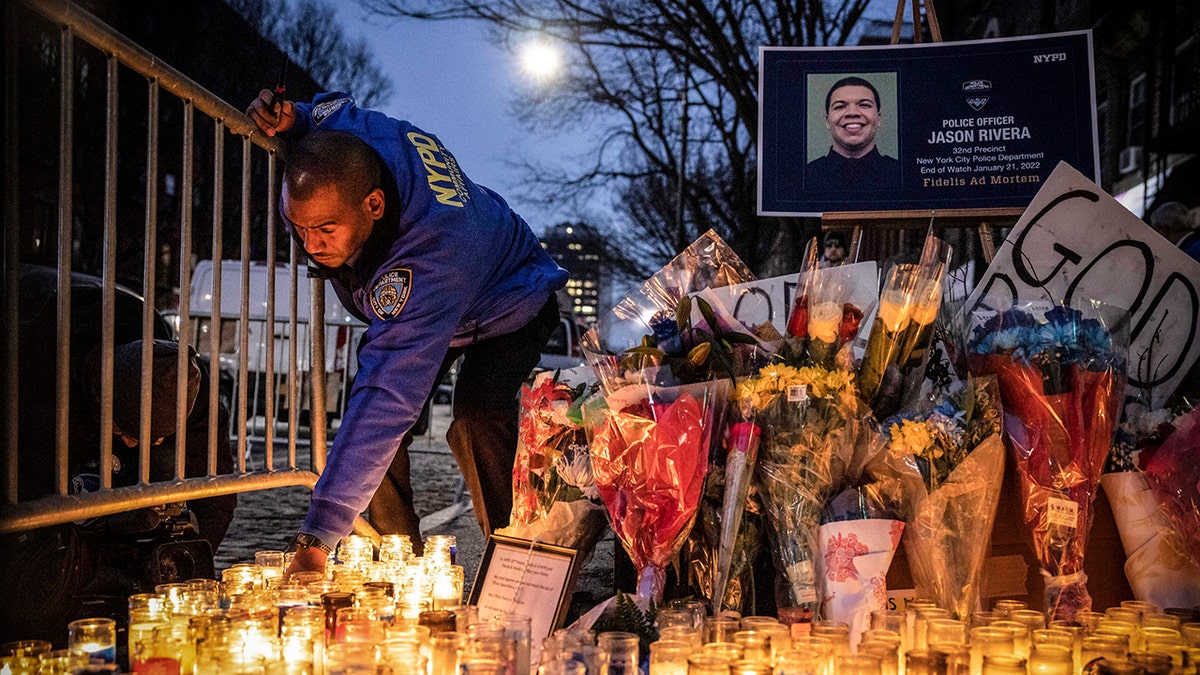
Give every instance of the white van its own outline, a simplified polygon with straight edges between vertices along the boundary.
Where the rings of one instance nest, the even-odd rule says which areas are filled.
[[[266,345],[267,330],[274,330],[273,353],[277,419],[286,420],[286,389],[290,355],[291,269],[288,264],[277,264],[273,269],[264,262],[249,262],[248,352],[245,356],[248,375],[248,415],[252,418],[263,414],[265,409],[267,358]],[[344,408],[357,365],[354,353],[366,325],[344,309],[330,285],[326,282],[324,320],[326,329],[325,346],[325,366],[327,374],[327,409],[331,417],[337,417]],[[240,365],[238,324],[242,313],[242,262],[237,260],[222,260],[221,264],[220,333],[219,361],[223,389],[227,386],[231,404],[238,389],[236,383]],[[212,260],[201,260],[193,272],[189,296],[192,325],[191,343],[201,355],[209,355],[210,349],[214,266]],[[311,346],[309,323],[310,309],[310,283],[305,265],[297,267],[297,362],[303,411],[307,411],[309,358]],[[267,320],[267,280],[273,271],[275,278],[274,322]]]
[[[535,372],[571,369],[584,365],[585,361],[580,343],[583,333],[587,331],[587,326],[574,320],[568,316],[561,316],[559,326],[552,332],[536,366]]]

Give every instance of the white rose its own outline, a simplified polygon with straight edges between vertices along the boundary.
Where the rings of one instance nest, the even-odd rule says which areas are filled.
[[[810,336],[815,339],[827,343],[836,343],[838,335],[842,316],[842,306],[835,302],[825,302],[813,306],[810,312],[808,331]]]

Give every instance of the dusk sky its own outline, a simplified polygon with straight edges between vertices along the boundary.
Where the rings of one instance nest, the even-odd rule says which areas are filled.
[[[348,36],[366,38],[384,72],[390,77],[394,88],[388,103],[379,107],[382,112],[409,121],[438,136],[458,159],[468,177],[500,193],[538,234],[546,227],[567,220],[582,220],[599,225],[611,225],[614,216],[609,195],[594,198],[583,214],[565,207],[547,210],[522,197],[526,174],[511,164],[521,160],[560,165],[583,165],[582,155],[594,149],[588,129],[568,133],[541,129],[530,133],[512,112],[519,93],[541,87],[541,96],[553,96],[553,81],[539,83],[521,69],[520,56],[503,51],[488,39],[485,23],[472,21],[428,21],[371,16],[352,0],[333,4]],[[873,0],[863,16],[890,22],[896,9],[893,0]],[[862,31],[865,19],[855,28]]]
[[[509,163],[520,160],[544,162],[566,162],[587,148],[584,136],[528,132],[511,112],[518,90],[541,86],[523,73],[517,56],[503,51],[488,40],[483,23],[464,21],[440,22],[371,17],[353,1],[337,4],[337,12],[348,36],[365,38],[394,87],[388,103],[378,108],[384,113],[406,120],[439,137],[459,161],[466,174],[476,182],[497,191],[540,233],[546,226],[581,216],[564,210],[545,210],[521,198],[524,175]]]

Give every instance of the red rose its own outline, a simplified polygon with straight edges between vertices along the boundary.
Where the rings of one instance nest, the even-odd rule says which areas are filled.
[[[843,307],[843,315],[839,335],[840,344],[844,344],[853,340],[858,335],[860,324],[863,318],[863,312],[859,309],[851,304],[845,303]]]
[[[795,301],[791,317],[789,318],[788,329],[789,334],[799,338],[803,338],[807,337],[808,316],[808,306],[807,295],[800,297]]]

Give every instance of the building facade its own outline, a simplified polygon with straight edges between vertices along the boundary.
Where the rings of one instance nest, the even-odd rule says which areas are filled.
[[[609,303],[605,293],[606,286],[603,265],[604,242],[599,232],[592,226],[579,222],[564,222],[546,229],[541,237],[542,245],[559,265],[570,272],[570,277],[565,288],[560,293],[560,306],[565,313],[569,309],[577,321],[590,325],[595,323],[602,311],[608,309]]]

